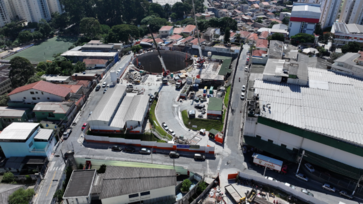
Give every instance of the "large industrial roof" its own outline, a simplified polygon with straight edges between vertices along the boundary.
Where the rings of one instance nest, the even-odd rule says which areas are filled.
[[[37,123],[17,122],[13,122],[3,130],[0,134],[0,139],[3,140],[26,140],[31,132],[40,125]]]
[[[321,14],[320,6],[314,5],[294,5],[291,13],[291,17],[307,18],[314,19],[319,19]]]
[[[362,102],[363,94],[363,81],[345,76],[326,70],[314,68],[308,68],[309,87],[296,85],[285,84],[265,82],[261,80],[256,80],[254,84],[255,93],[259,95],[260,101],[261,117],[264,117],[310,131],[319,133],[334,138],[359,145],[363,145],[363,106]],[[263,105],[270,104],[270,109],[263,110]]]
[[[142,121],[145,112],[148,107],[149,100],[149,96],[145,95],[127,94],[124,99],[114,117],[110,126],[115,127],[124,128],[126,122],[130,120],[137,121]]]
[[[115,57],[117,53],[118,52],[85,52],[69,50],[60,55],[62,56],[67,57],[80,57],[78,56],[85,57]]]
[[[93,112],[89,120],[94,120],[103,121],[107,123],[110,121],[112,116],[116,110],[120,102],[126,91],[126,86],[124,85],[117,85],[113,88],[108,88],[108,89],[99,102]]]

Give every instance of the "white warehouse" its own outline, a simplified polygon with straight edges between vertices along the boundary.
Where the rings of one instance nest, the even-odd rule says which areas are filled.
[[[149,105],[149,96],[145,95],[138,95],[134,93],[130,93],[126,94],[126,85],[117,85],[113,88],[109,88],[97,105],[91,116],[88,121],[91,131],[95,132],[110,133],[117,133],[124,132],[126,129],[130,133],[142,133],[144,120],[148,111]]]

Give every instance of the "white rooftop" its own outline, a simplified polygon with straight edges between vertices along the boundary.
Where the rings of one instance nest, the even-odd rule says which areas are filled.
[[[88,52],[76,51],[71,50],[67,51],[60,55],[65,57],[67,56],[70,57],[77,57],[81,56],[82,57],[113,57],[118,53],[116,52]]]
[[[47,141],[51,136],[53,132],[53,129],[40,129],[38,133],[34,138],[35,139],[39,140],[43,140]]]
[[[300,128],[359,145],[363,145],[363,105],[362,101],[363,95],[363,81],[348,77],[326,70],[314,68],[308,68],[309,87],[304,86],[266,82],[257,79],[254,84],[256,94],[259,94],[260,104],[261,116]],[[263,104],[270,104],[272,109],[264,111]]]
[[[320,5],[294,5],[291,13],[291,17],[295,17],[306,18],[320,19],[321,12],[320,7]]]
[[[149,97],[150,96],[146,95],[127,94],[123,100],[110,126],[114,127],[123,128],[124,128],[125,125],[127,121],[142,121],[144,116],[145,110],[148,106],[149,101]]]
[[[13,122],[3,130],[0,134],[0,139],[3,140],[26,140],[31,132],[40,125],[37,123],[17,122]]]

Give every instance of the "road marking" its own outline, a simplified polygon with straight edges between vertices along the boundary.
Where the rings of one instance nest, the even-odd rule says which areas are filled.
[[[51,182],[48,189],[46,196],[48,196],[49,192],[53,182],[53,180],[57,171],[55,171]]]
[[[220,171],[220,169],[222,162],[222,158],[220,158],[218,165],[218,166],[217,170]]]

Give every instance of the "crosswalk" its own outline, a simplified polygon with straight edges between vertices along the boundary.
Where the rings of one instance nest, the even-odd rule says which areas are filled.
[[[55,171],[62,170],[63,170],[64,166],[65,165],[59,166],[54,166],[55,164],[54,160],[52,163],[51,161],[48,167],[47,172]]]

